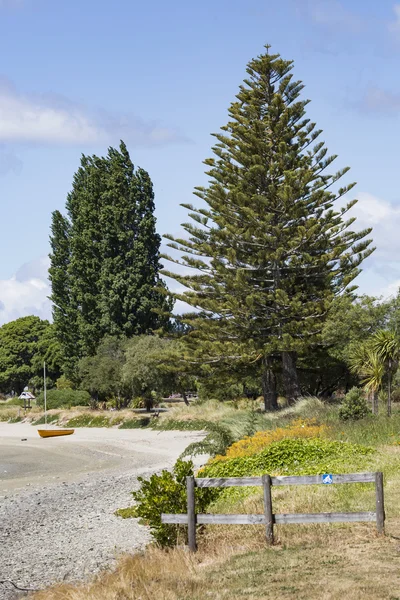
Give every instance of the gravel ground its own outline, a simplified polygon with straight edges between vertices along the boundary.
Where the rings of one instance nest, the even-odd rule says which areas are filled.
[[[82,580],[104,568],[112,567],[118,555],[124,552],[133,552],[143,548],[150,539],[149,532],[134,519],[123,520],[113,515],[115,509],[131,505],[130,492],[138,487],[137,475],[150,473],[172,465],[182,450],[198,436],[191,433],[116,430],[77,430],[75,439],[68,444],[67,438],[39,440],[23,425],[7,425],[14,428],[14,436],[0,424],[0,581],[11,580],[21,588],[41,588],[53,582]],[[10,583],[0,584],[0,600],[13,600],[26,595],[15,591]]]

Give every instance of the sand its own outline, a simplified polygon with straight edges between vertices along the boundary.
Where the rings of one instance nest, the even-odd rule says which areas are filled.
[[[145,429],[124,430],[101,428],[77,428],[72,436],[42,439],[32,425],[0,423],[0,581],[11,580],[20,587],[40,588],[49,583],[82,579],[104,568],[112,567],[119,553],[136,551],[144,547],[150,540],[149,531],[134,519],[122,520],[114,515],[115,509],[131,505],[130,492],[138,486],[137,477],[170,467],[188,444],[202,437],[202,433],[186,432],[157,432]],[[10,583],[0,584],[0,600],[10,600],[17,597]]]

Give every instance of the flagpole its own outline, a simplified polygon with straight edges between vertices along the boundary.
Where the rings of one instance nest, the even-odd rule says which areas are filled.
[[[43,365],[44,373],[44,402],[45,420],[45,425],[47,428],[47,403],[46,384],[46,365],[44,361],[44,367]]]

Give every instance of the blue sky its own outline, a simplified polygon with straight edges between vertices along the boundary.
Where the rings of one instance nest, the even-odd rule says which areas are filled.
[[[154,182],[159,232],[178,233],[187,213],[178,204],[192,201],[192,188],[205,182],[203,160],[210,156],[211,134],[227,121],[227,109],[245,75],[245,64],[268,43],[285,58],[295,60],[294,75],[306,84],[304,95],[312,100],[307,113],[324,131],[323,136],[331,153],[338,154],[337,167],[351,165],[350,179],[358,182],[354,195],[360,200],[355,211],[360,226],[373,225],[377,251],[366,263],[358,282],[362,292],[388,296],[400,286],[400,190],[397,184],[400,104],[400,4],[388,0],[205,0],[201,2],[178,0],[117,0],[112,3],[101,0],[62,1],[38,0],[0,0],[0,175],[1,230],[0,243],[0,323],[29,313],[50,316],[49,289],[46,276],[49,228],[52,210],[63,208],[81,153],[105,154],[109,145],[116,145],[122,137],[127,144],[134,163],[148,170]]]

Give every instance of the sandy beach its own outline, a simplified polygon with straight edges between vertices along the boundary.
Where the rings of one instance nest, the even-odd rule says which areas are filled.
[[[202,437],[201,433],[143,430],[137,429],[129,430],[78,428],[72,436],[42,439],[32,425],[0,423],[0,581],[10,580],[22,588],[38,588],[57,581],[82,579],[104,568],[112,567],[118,554],[139,550],[150,540],[148,531],[134,519],[123,520],[113,515],[115,509],[132,504],[130,492],[137,488],[137,476],[150,473],[172,466],[176,459],[188,444]],[[0,584],[0,600],[10,600],[19,597],[10,583]]]

